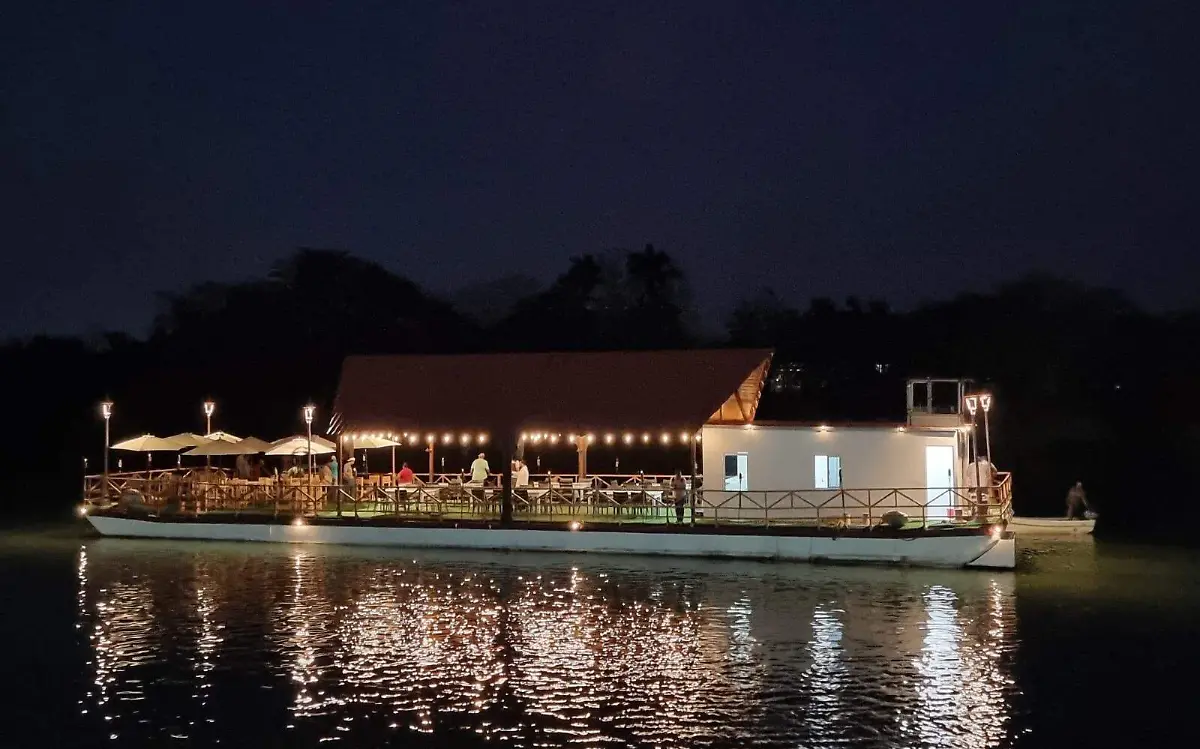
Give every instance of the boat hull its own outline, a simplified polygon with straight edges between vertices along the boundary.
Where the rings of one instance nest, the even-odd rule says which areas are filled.
[[[233,523],[161,521],[89,514],[90,524],[103,536],[142,538],[234,541],[492,550],[572,552],[754,559],[792,561],[890,564],[929,567],[972,567],[1009,570],[1015,567],[1015,538],[1012,533],[895,537],[773,535],[748,533],[635,532],[600,530],[550,530],[519,528],[462,528],[407,526],[383,526],[241,522]]]
[[[1076,519],[1033,517],[1015,517],[1010,520],[1009,527],[1023,535],[1036,536],[1066,536],[1085,535],[1093,532],[1095,525],[1095,519]]]

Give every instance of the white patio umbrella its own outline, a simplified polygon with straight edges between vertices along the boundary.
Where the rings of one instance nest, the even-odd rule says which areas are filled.
[[[363,449],[362,450],[388,447],[392,447],[392,474],[396,473],[395,464],[395,448],[402,443],[382,436],[360,435],[346,441],[351,443],[351,450]],[[369,472],[366,455],[364,453],[364,472]]]
[[[205,438],[209,440],[222,442],[235,443],[240,441],[243,439],[234,435],[220,431],[216,431],[205,435]]]
[[[305,456],[309,454],[309,439],[307,435],[295,435],[273,442],[265,454],[271,456]],[[336,445],[320,437],[313,436],[311,440],[312,454],[317,455],[328,454],[336,452]]]
[[[218,440],[210,440],[188,451],[184,455],[193,456],[249,455],[266,452],[271,449],[271,444],[254,437],[247,437],[234,442]]]
[[[189,432],[184,432],[171,436],[165,439],[176,442],[180,450],[181,449],[198,446],[204,442],[206,438],[204,436]]]
[[[127,439],[112,445],[110,449],[137,452],[170,451],[176,451],[180,449],[179,444],[170,438],[161,438],[151,434],[145,434]]]
[[[110,449],[134,452],[144,452],[147,457],[147,470],[150,470],[152,463],[152,453],[157,451],[168,452],[174,452],[180,450],[180,445],[171,439],[161,438],[148,433],[124,440],[112,445]]]

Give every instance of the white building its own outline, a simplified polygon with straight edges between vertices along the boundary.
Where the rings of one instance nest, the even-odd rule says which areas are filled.
[[[909,417],[905,423],[828,425],[755,421],[746,425],[708,424],[702,428],[702,458],[705,513],[733,518],[852,518],[871,513],[874,517],[895,508],[911,516],[945,520],[966,506],[972,482],[966,474],[972,469],[969,450],[969,429],[959,409],[965,384],[960,382],[922,380],[909,383]],[[941,407],[932,406],[934,385],[953,386],[955,401]]]

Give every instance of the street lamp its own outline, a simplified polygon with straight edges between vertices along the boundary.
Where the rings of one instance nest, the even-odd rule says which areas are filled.
[[[211,422],[212,416],[215,411],[215,403],[211,400],[206,400],[203,405],[203,410],[206,417],[206,430],[205,435],[208,439],[212,433]],[[206,454],[206,470],[211,468],[211,457]]]
[[[308,445],[307,444],[308,464],[308,471],[311,485],[311,479],[313,472],[312,437],[312,424],[315,412],[315,406],[310,404],[303,407],[303,417],[306,424]]]
[[[981,475],[978,452],[978,440],[976,434],[976,416],[979,406],[979,400],[978,396],[972,395],[965,396],[966,405],[971,418],[971,432],[968,438],[973,448],[971,452],[975,466],[976,482],[976,502],[978,503],[982,496]]]
[[[990,433],[988,416],[992,402],[992,395],[986,393],[979,396],[979,402],[982,410],[985,429],[985,444],[986,458],[991,468],[992,466],[990,447]]]
[[[107,499],[109,484],[109,463],[110,441],[110,421],[112,413],[113,405],[112,401],[105,401],[100,404],[101,414],[105,424],[104,437],[104,457],[103,462],[104,486],[103,497]]]

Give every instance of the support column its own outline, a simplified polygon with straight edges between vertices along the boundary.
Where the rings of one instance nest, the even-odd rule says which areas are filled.
[[[588,443],[586,435],[578,435],[576,439],[577,455],[577,481],[581,482],[586,480],[587,474],[587,457]]]
[[[428,444],[427,450],[428,456],[428,481],[431,485],[434,481],[435,471],[435,442],[431,440]]]
[[[697,441],[696,436],[700,433],[696,433],[690,441],[691,472],[690,507],[691,512],[690,519],[690,525],[695,525],[696,503],[696,493],[697,487],[696,483],[697,471]]]
[[[505,526],[511,525],[513,521],[513,473],[511,466],[516,450],[514,436],[509,434],[503,437],[500,443],[502,445],[500,458],[502,467],[501,474],[501,524]]]

